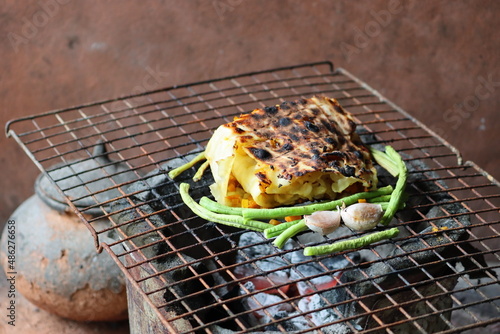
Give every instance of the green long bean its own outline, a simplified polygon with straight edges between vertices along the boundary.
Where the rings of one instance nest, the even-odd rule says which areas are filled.
[[[367,235],[354,239],[346,240],[337,242],[332,244],[308,247],[304,248],[304,255],[307,256],[324,255],[347,250],[350,250],[363,247],[376,242],[386,239],[393,238],[399,234],[399,229],[396,227],[390,229],[374,233]]]
[[[241,217],[243,208],[241,207],[232,207],[224,205],[212,200],[209,198],[204,196],[200,200],[199,204],[205,208],[213,212],[224,214],[239,215],[240,215]]]
[[[174,179],[182,173],[188,169],[192,167],[197,163],[206,159],[204,151],[200,153],[190,161],[183,165],[169,171],[168,174],[171,179]]]
[[[382,195],[384,196],[379,196],[374,198],[368,199],[367,200],[368,203],[376,203],[385,202],[389,202],[391,195]]]
[[[336,209],[337,206],[348,205],[355,203],[360,199],[366,199],[373,198],[384,195],[391,194],[394,188],[390,186],[383,187],[373,191],[357,193],[337,200],[301,206],[285,207],[266,209],[244,208],[242,212],[243,217],[249,219],[275,219],[290,216],[300,216],[310,214],[316,211],[326,211]]]
[[[268,228],[273,226],[270,224],[253,220],[247,220],[240,216],[236,215],[219,214],[210,211],[206,209],[197,203],[189,194],[189,189],[190,185],[186,183],[180,183],[180,194],[183,201],[194,213],[205,220],[234,227],[256,231],[261,232]]]
[[[264,234],[265,238],[269,239],[277,236],[291,226],[296,224],[302,220],[300,219],[298,220],[294,220],[289,222],[285,222],[278,225],[273,226],[264,230]]]
[[[397,164],[393,159],[385,153],[381,151],[374,148],[370,147],[370,150],[373,157],[378,164],[386,170],[393,176],[395,177],[397,176],[399,172],[399,168]]]
[[[286,242],[287,241],[294,236],[299,233],[308,229],[304,219],[301,219],[296,223],[290,226],[286,229],[280,234],[277,237],[273,242],[274,245],[278,248],[282,249]]]
[[[378,204],[383,208],[381,209],[385,211],[386,210],[387,210],[389,203],[390,202],[379,202],[377,203],[372,203],[374,204]]]
[[[206,170],[209,166],[209,162],[207,159],[198,169],[194,176],[192,177],[193,181],[197,182],[202,179],[201,178]]]
[[[380,223],[380,224],[385,225],[389,224],[396,212],[396,211],[400,209],[403,203],[405,196],[404,191],[405,193],[406,184],[408,173],[407,168],[402,158],[396,150],[390,146],[386,146],[386,153],[388,157],[392,159],[398,167],[399,170],[398,175],[398,179],[395,186],[394,190],[389,201],[388,207],[385,211]]]
[[[212,200],[207,197],[201,197],[199,204],[205,208],[211,211],[218,213],[224,214],[243,215],[244,208],[240,207],[232,207],[224,205]],[[367,199],[367,202],[372,203],[383,204],[380,202],[388,202],[391,195],[384,195],[371,198]],[[284,226],[288,223],[283,223],[274,227],[280,226]],[[263,210],[271,210],[269,209],[260,209]],[[278,218],[283,218],[281,217],[275,217]]]

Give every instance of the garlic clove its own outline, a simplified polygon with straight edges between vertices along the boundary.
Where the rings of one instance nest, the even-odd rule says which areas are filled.
[[[353,230],[358,231],[363,231],[368,230],[374,228],[378,224],[382,217],[384,213],[381,205],[377,204],[367,203],[356,203],[342,209],[340,212],[342,220],[346,226]]]
[[[320,234],[325,235],[329,234],[336,230],[340,226],[341,218],[339,211],[317,211],[309,215],[304,216],[305,222],[309,229]]]

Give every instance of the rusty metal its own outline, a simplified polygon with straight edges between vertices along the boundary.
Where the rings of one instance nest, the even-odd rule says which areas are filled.
[[[59,189],[69,205],[92,232],[98,251],[107,250],[127,277],[132,332],[163,331],[175,333],[200,332],[213,333],[223,328],[241,332],[276,331],[287,332],[286,321],[304,318],[310,328],[297,331],[325,330],[338,325],[348,332],[392,333],[404,328],[417,333],[430,333],[431,323],[437,322],[441,333],[459,333],[480,328],[494,332],[500,325],[500,293],[498,288],[500,225],[500,183],[473,162],[463,162],[459,151],[426,126],[350,73],[327,62],[322,62],[268,70],[177,86],[55,111],[11,121],[6,125],[7,135],[15,139],[42,172],[60,188],[64,183],[53,166],[71,166],[71,161],[92,159],[92,149],[97,142],[103,142],[112,161],[119,161],[127,167],[127,181],[107,172],[113,169],[100,166],[102,177],[113,184],[110,188],[97,190],[80,172],[74,175],[82,180],[84,190],[79,198],[70,197],[71,189]],[[313,95],[324,94],[336,98],[358,121],[360,130],[370,144],[390,144],[403,154],[406,162],[412,166],[412,204],[397,215],[399,226],[404,232],[400,237],[365,249],[369,256],[356,263],[349,256],[349,250],[339,255],[350,264],[341,277],[341,284],[319,293],[315,287],[305,295],[290,295],[282,291],[289,283],[274,284],[265,272],[257,271],[249,277],[263,277],[272,285],[262,291],[274,290],[290,307],[289,315],[276,319],[263,304],[256,309],[272,319],[267,324],[251,325],[246,320],[255,310],[241,310],[234,306],[249,298],[258,303],[256,295],[259,291],[249,291],[244,284],[248,277],[236,277],[235,268],[278,256],[284,262],[282,269],[292,271],[300,264],[319,263],[316,258],[293,264],[287,256],[304,246],[299,242],[293,250],[280,251],[257,259],[247,257],[237,264],[234,259],[237,254],[246,254],[249,246],[238,246],[237,241],[243,232],[200,221],[189,213],[175,196],[176,183],[165,178],[165,172],[172,163],[187,160],[188,156],[202,151],[214,129],[234,116],[255,108]],[[322,307],[304,313],[298,306],[304,296],[311,298],[319,295]],[[329,310],[335,319],[317,325],[310,318],[319,310]],[[119,235],[120,240],[110,244],[101,243],[99,237],[110,233]],[[324,274],[298,277],[293,283],[308,282]],[[235,287],[247,291],[245,295],[222,295]],[[372,275],[374,267],[385,267],[389,272]],[[102,201],[100,193],[115,193],[114,198]],[[111,224],[98,228],[96,222],[105,218]],[[193,186],[198,198],[206,186]],[[439,212],[430,218],[428,212],[436,207]],[[88,212],[102,211],[95,217],[89,217]],[[384,247],[392,247],[392,253],[385,253]],[[209,300],[207,304],[199,305],[198,300]],[[449,225],[440,230],[443,220]],[[86,208],[75,203],[89,203]],[[397,267],[404,261],[408,267]],[[197,286],[189,291],[183,287]],[[491,312],[480,313],[488,307]],[[269,243],[263,239],[258,244]]]

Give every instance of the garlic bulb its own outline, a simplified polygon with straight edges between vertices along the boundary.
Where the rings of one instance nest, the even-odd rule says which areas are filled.
[[[336,230],[340,226],[341,218],[339,211],[317,211],[309,215],[304,216],[305,222],[309,229],[313,231],[324,235],[329,234]]]
[[[384,213],[382,208],[380,204],[364,203],[356,203],[342,209],[340,213],[343,221],[346,226],[353,230],[358,231],[363,231],[368,230],[374,228],[378,224],[382,217]]]

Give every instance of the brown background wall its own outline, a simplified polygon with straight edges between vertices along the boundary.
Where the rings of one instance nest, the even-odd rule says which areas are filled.
[[[1,1],[0,12],[0,123],[23,116],[167,86],[251,71],[328,59],[339,67],[344,67],[433,129],[461,151],[466,160],[472,160],[499,179],[500,175],[499,109],[500,75],[499,61],[500,1],[383,1],[276,1],[226,0],[191,1],[86,1],[56,0],[17,1]],[[17,206],[30,195],[38,170],[14,141],[2,135],[0,139],[0,162],[2,173],[0,180],[0,226]]]

